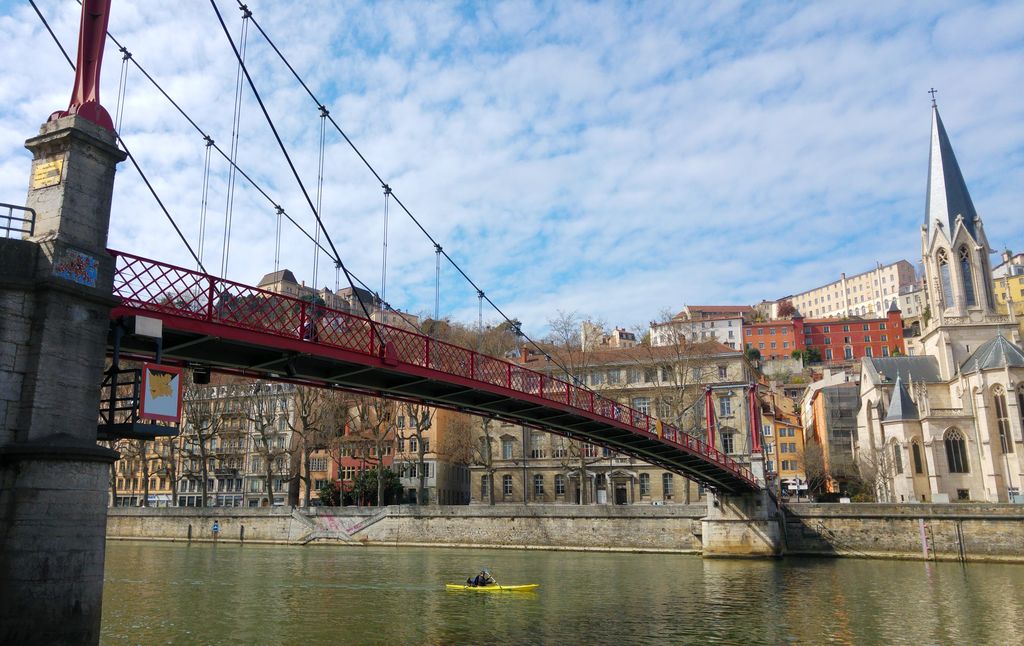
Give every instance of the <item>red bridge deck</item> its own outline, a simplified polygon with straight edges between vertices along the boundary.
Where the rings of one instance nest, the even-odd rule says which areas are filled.
[[[717,450],[667,424],[659,438],[654,418],[573,384],[410,331],[376,323],[351,314],[178,267],[111,250],[116,260],[114,295],[123,303],[112,311],[112,318],[140,315],[163,320],[163,360],[202,363],[221,370],[237,370],[270,378],[286,376],[290,379],[413,400],[519,423],[576,439],[590,441],[694,479],[720,492],[741,492],[759,487],[751,471]],[[135,354],[153,354],[153,342],[129,336],[122,340],[122,350]]]

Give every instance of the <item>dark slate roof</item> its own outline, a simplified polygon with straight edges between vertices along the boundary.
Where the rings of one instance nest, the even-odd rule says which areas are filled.
[[[1024,350],[1007,340],[999,333],[995,338],[979,346],[975,351],[964,363],[961,367],[961,373],[967,373],[1006,367],[1024,367]]]
[[[954,234],[957,215],[962,215],[964,226],[976,241],[975,220],[978,216],[968,191],[948,137],[936,106],[933,110],[932,137],[929,161],[928,189],[926,196],[925,226],[930,230],[936,220],[948,228],[946,233],[951,240]]]
[[[899,379],[907,381],[938,383],[943,381],[940,376],[937,360],[929,356],[903,356],[901,357],[875,358],[866,359],[883,378],[883,383],[892,383]]]
[[[889,405],[885,421],[919,420],[919,411],[910,396],[900,377],[897,377],[896,385],[893,392]]]
[[[898,298],[894,298],[891,303],[887,311],[890,312],[901,312],[898,304]]]
[[[260,281],[258,285],[262,286],[279,282],[289,282],[297,285],[297,281],[293,273],[288,269],[284,269],[266,274]]]

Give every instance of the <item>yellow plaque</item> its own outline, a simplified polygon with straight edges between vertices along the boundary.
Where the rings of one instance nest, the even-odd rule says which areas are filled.
[[[57,185],[61,182],[63,165],[64,160],[61,158],[50,161],[41,162],[35,166],[32,177],[32,182],[31,189],[33,190]]]

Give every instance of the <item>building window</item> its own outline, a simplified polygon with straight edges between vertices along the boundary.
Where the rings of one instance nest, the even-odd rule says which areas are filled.
[[[720,409],[720,415],[724,417],[732,415],[732,411],[731,396],[724,396],[719,399]]]
[[[871,347],[866,347],[865,350],[865,356],[871,358],[869,357],[873,357],[873,352]]]
[[[480,488],[481,492],[481,499],[488,499],[490,494],[489,495],[490,487],[490,476],[486,474],[481,476],[481,484]]]
[[[540,474],[535,474],[533,477],[533,482],[534,498],[542,498],[544,494],[544,476]]]
[[[316,457],[310,459],[310,471],[327,471],[327,457]]]
[[[1007,405],[1004,391],[1000,387],[993,390],[997,424],[1001,448],[1003,454],[1013,453],[1014,450],[1008,415]]]
[[[507,497],[511,496],[513,492],[513,480],[511,475],[506,474],[502,476],[503,495]]]
[[[884,322],[879,324],[879,330],[885,330],[886,328],[886,322],[885,324]],[[883,340],[885,340],[884,336],[883,335]]]
[[[608,373],[608,384],[618,384],[620,380],[620,369],[611,369]]]
[[[663,498],[666,500],[671,500],[673,495],[673,474],[669,473],[663,473],[662,476]]]
[[[531,454],[531,458],[545,458],[545,452],[543,448],[543,435],[539,433],[534,433],[530,435]]]
[[[632,399],[631,403],[632,407],[641,413],[645,414],[649,414],[650,405],[650,401],[649,397],[637,397]]]
[[[775,453],[774,448],[774,443],[772,442],[765,442],[764,445],[764,449],[767,455],[772,455]]]
[[[946,433],[944,441],[947,459],[948,468],[950,473],[968,473],[968,463],[966,445],[963,435],[956,429],[951,429]]]
[[[952,286],[949,265],[945,250],[941,249],[937,252],[936,259],[938,266],[944,307],[950,307],[954,304],[953,297]]]
[[[883,346],[882,349],[882,356],[885,357],[889,357],[890,355],[888,346]]]
[[[852,347],[848,346],[844,346],[844,358],[848,360],[853,359],[853,352]]]
[[[764,437],[771,437],[773,434],[773,427],[769,424],[764,424],[762,431]]]
[[[923,463],[920,445],[916,442],[912,444],[912,456],[914,468],[914,473],[919,475],[923,473]]]
[[[718,372],[718,379],[727,379],[728,373],[727,366],[720,365],[717,366]]]
[[[893,461],[894,473],[898,475],[903,475],[903,466],[901,448],[897,442],[892,444]]]
[[[513,458],[514,443],[512,438],[507,438],[502,438],[501,445],[502,443],[502,459],[509,460]]]
[[[957,500],[962,501],[970,501],[970,494],[969,489],[957,489]]]
[[[967,306],[974,306],[977,304],[972,271],[970,260],[970,254],[966,245],[962,245],[959,250],[959,255],[960,269],[964,286],[966,301]]]
[[[398,417],[397,415],[396,425],[398,429],[404,429],[405,427],[405,416],[403,415],[399,415]]]
[[[734,451],[734,433],[722,433],[720,437],[721,437],[721,441],[722,451],[727,454],[732,454]]]
[[[565,496],[565,476],[558,474],[560,475],[555,475],[555,494],[558,496]]]
[[[822,332],[825,333],[830,333],[830,326],[826,326],[828,325],[824,326],[823,325]]]

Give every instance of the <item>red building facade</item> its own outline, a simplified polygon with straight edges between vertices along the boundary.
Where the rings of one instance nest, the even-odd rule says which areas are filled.
[[[816,319],[805,319],[798,314],[789,320],[745,324],[743,328],[744,348],[757,348],[764,360],[788,359],[794,350],[817,349],[823,362],[857,361],[864,357],[885,357],[906,353],[903,336],[901,315],[898,309],[892,308],[884,318]]]

